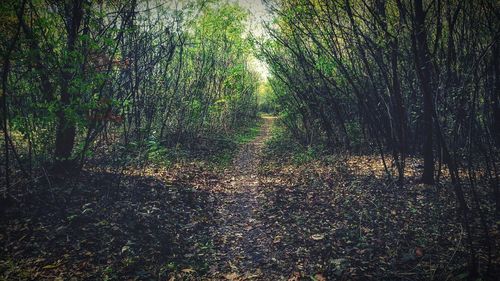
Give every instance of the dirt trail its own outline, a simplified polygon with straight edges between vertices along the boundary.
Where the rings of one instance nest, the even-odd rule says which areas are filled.
[[[261,199],[258,170],[261,159],[261,155],[265,142],[270,137],[270,131],[274,118],[264,118],[264,123],[258,137],[251,142],[241,147],[230,168],[227,172],[223,180],[225,192],[220,194],[217,207],[218,223],[213,229],[214,247],[217,265],[211,270],[213,275],[225,276],[229,279],[228,272],[234,277],[239,276],[243,278],[255,278],[261,275],[260,269],[265,268],[271,258],[268,245],[271,241],[257,215],[260,210],[259,198]]]

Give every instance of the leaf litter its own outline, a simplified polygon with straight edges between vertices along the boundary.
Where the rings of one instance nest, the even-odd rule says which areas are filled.
[[[408,170],[409,183],[401,189],[384,178],[382,166],[375,156],[357,156],[339,155],[296,165],[290,159],[267,148],[265,142],[269,137],[272,120],[266,120],[259,136],[251,142],[242,145],[231,166],[225,169],[211,168],[200,162],[185,163],[169,168],[153,167],[140,170],[130,166],[122,175],[103,169],[88,168],[76,179],[50,183],[51,192],[47,192],[47,184],[32,188],[30,193],[22,194],[18,207],[2,215],[1,228],[0,276],[7,280],[297,280],[399,280],[456,279],[463,273],[467,258],[463,231],[453,212],[453,199],[448,187],[432,188],[415,183],[415,170]],[[409,160],[409,167],[419,167]],[[498,255],[493,263],[498,265]]]

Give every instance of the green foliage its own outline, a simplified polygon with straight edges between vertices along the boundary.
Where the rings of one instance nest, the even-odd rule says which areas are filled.
[[[263,112],[266,113],[271,114],[275,113],[277,105],[276,104],[276,97],[271,86],[270,86],[268,82],[264,82],[266,83],[261,83],[258,88],[257,96],[257,100],[259,112]]]
[[[208,159],[211,165],[214,165],[215,167],[224,168],[230,166],[234,157],[235,148],[230,149],[226,148],[222,148],[224,149],[218,150],[216,154],[211,155]]]
[[[246,127],[242,130],[239,132],[235,134],[234,138],[235,142],[239,144],[243,144],[251,142],[253,140],[259,135],[261,126],[262,126],[262,121],[257,121],[259,122],[253,122],[253,125]]]
[[[351,145],[353,150],[357,151],[361,150],[364,144],[364,137],[363,137],[361,125],[357,122],[356,121],[352,121],[348,123],[347,122],[346,127],[348,136],[351,141]]]
[[[96,155],[92,153],[96,139],[112,139],[124,141],[126,146],[131,143],[146,144],[135,148],[146,151],[146,158],[157,163],[170,164],[170,159],[180,157],[172,146],[190,147],[185,143],[194,142],[200,138],[229,137],[229,135],[250,123],[257,117],[257,89],[260,82],[257,75],[247,65],[252,49],[245,32],[248,13],[237,5],[218,1],[188,1],[177,8],[167,5],[148,10],[140,8],[145,2],[114,1],[109,3],[90,2],[82,7],[83,17],[74,39],[69,40],[71,34],[67,19],[74,16],[63,2],[48,4],[42,1],[35,1],[21,16],[27,27],[22,29],[12,59],[17,68],[9,73],[8,82],[13,95],[9,99],[10,127],[15,137],[16,145],[33,149],[29,161],[53,159],[57,128],[74,129],[76,135],[66,138],[65,144],[73,148],[68,158],[82,160]],[[18,20],[17,15],[20,5],[13,1],[0,4],[2,40],[12,39]],[[21,158],[25,154],[28,150],[21,150]],[[133,20],[127,16],[133,12]],[[8,42],[2,41],[3,48]]]
[[[169,149],[161,145],[161,144],[154,140],[149,140],[147,144],[147,159],[153,163],[158,164],[165,166],[169,166],[172,162],[172,156]]]
[[[383,165],[387,178],[395,179],[398,186],[407,185],[408,167],[409,156],[419,155],[424,157],[422,183],[433,184],[436,177],[443,183],[451,179],[458,200],[457,208],[467,210],[459,216],[469,238],[475,235],[477,225],[472,221],[497,216],[500,211],[500,200],[497,187],[491,188],[491,198],[485,200],[497,201],[495,214],[477,216],[487,205],[479,202],[469,210],[468,191],[498,181],[491,163],[499,162],[497,149],[500,145],[500,102],[498,95],[500,82],[498,35],[499,25],[497,9],[487,2],[469,1],[448,1],[433,6],[431,1],[352,1],[332,0],[325,1],[279,0],[273,2],[274,19],[263,42],[253,41],[259,48],[259,56],[268,63],[272,76],[269,81],[276,100],[276,111],[288,134],[280,134],[269,143],[269,149],[275,152],[289,153],[297,164],[305,163],[321,154],[323,145],[329,151],[351,151],[376,150],[385,161]],[[489,275],[477,265],[484,263],[492,264],[479,254],[487,246],[471,244],[468,254],[470,273]],[[284,136],[302,145],[287,145]],[[482,185],[476,175],[486,175]],[[469,215],[475,218],[466,221],[461,218]],[[435,170],[446,166],[447,172]]]
[[[317,158],[318,157],[317,150],[314,148],[310,146],[311,147],[308,147],[304,150],[303,151],[299,151],[293,155],[292,159],[295,164],[297,165],[301,165],[309,162]]]
[[[266,143],[266,154],[278,159],[290,159],[292,164],[299,166],[321,158],[324,154],[325,149],[320,145],[310,146],[305,146],[296,141],[296,140],[290,132],[287,127],[282,124],[281,125],[275,126],[272,131],[271,138]]]

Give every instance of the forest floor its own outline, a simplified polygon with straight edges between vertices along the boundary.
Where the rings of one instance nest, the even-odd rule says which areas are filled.
[[[416,182],[419,166],[418,160],[408,160],[408,182],[403,189],[384,178],[384,170],[377,156],[330,155],[317,160],[291,157],[287,147],[276,141],[273,126],[274,118],[265,118],[259,134],[240,146],[231,164],[225,167],[213,167],[202,161],[194,161],[168,167],[154,166],[144,168],[128,167],[118,172],[105,168],[87,167],[78,177],[67,179],[50,179],[18,190],[16,206],[7,209],[1,216],[0,237],[0,280],[318,280],[465,280],[466,246],[464,230],[456,219],[453,194],[449,186],[431,187]],[[493,264],[492,274],[498,273],[499,259],[494,250],[499,247],[500,236],[497,223],[490,234]],[[487,258],[486,247],[478,246],[481,265]],[[482,245],[479,230],[473,242]],[[283,152],[275,152],[276,143]]]

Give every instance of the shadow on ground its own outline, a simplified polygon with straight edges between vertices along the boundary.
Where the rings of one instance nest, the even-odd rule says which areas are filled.
[[[1,256],[0,272],[6,280],[55,279],[67,280],[71,278],[93,280],[124,280],[130,278],[145,280],[165,279],[172,272],[196,268],[200,274],[209,269],[206,256],[211,250],[211,239],[207,236],[213,210],[210,204],[213,200],[208,192],[195,189],[185,184],[169,184],[150,177],[124,176],[107,173],[96,173],[84,172],[76,179],[40,185],[31,189],[29,196],[21,197],[18,206],[7,211],[1,218]]]

